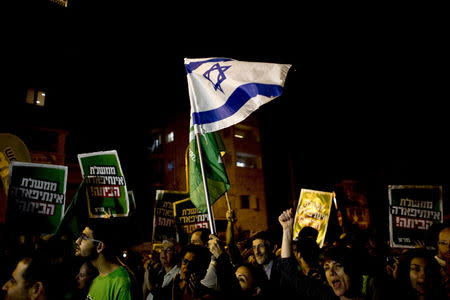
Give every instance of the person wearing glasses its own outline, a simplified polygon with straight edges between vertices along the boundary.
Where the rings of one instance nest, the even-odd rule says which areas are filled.
[[[162,248],[159,255],[159,259],[161,263],[161,267],[155,275],[149,268],[146,268],[144,275],[143,290],[143,294],[146,300],[152,300],[159,295],[161,289],[169,286],[173,279],[180,271],[178,255],[177,243],[172,240],[163,240],[162,244]]]
[[[171,299],[175,300],[182,299],[184,300],[189,299],[200,299],[211,292],[208,288],[201,284],[200,280],[205,276],[210,260],[210,254],[208,249],[202,246],[193,244],[189,244],[184,247],[181,254],[182,260],[181,258],[180,273],[173,279],[171,287],[171,294],[172,298],[162,297],[154,300],[160,300]]]
[[[445,222],[441,227],[438,233],[437,240],[437,255],[434,257],[440,266],[440,273],[442,278],[442,282],[446,290],[447,294],[450,300],[450,224]]]
[[[126,268],[119,263],[117,252],[118,248],[116,237],[118,232],[114,228],[112,223],[108,223],[103,220],[94,220],[85,227],[80,236],[76,241],[75,255],[83,258],[91,262],[94,267],[98,270],[99,274],[93,281],[88,291],[87,299],[94,300],[132,300],[132,282],[129,274]]]

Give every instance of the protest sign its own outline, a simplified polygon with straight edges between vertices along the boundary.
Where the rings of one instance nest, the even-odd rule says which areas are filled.
[[[113,150],[108,151],[78,154],[78,158],[83,178],[86,185],[86,194],[88,202],[88,210],[90,218],[125,217],[129,215],[129,200],[125,178],[121,167],[117,152]]]
[[[389,201],[389,220],[390,242],[391,246],[395,248],[415,248],[417,244],[424,241],[426,237],[426,233],[430,226],[435,223],[443,223],[443,217],[442,186],[422,185],[424,186],[404,185],[388,185]]]
[[[156,190],[156,199],[154,207],[152,239],[153,243],[161,243],[165,239],[176,239],[176,230],[173,207],[173,203],[180,200],[189,198],[189,193],[180,191],[162,190]]]
[[[202,213],[189,199],[185,199],[175,202],[173,205],[174,209],[174,214],[177,227],[178,240],[182,243],[186,243],[190,241],[190,236],[193,231],[198,228],[209,228],[208,215],[207,213]]]
[[[325,239],[331,207],[332,201],[335,193],[328,192],[304,189],[301,189],[300,196],[295,215],[293,233],[293,238],[296,239],[301,229],[308,226],[315,228],[318,232],[317,242],[320,247],[322,247]]]
[[[13,229],[21,233],[46,234],[53,233],[64,215],[67,174],[68,167],[64,166],[60,166],[12,161],[10,167],[10,174],[11,178],[9,188],[8,198],[7,221],[8,225],[12,225]]]

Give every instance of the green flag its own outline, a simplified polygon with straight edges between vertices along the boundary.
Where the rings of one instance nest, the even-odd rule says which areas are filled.
[[[209,193],[210,203],[212,204],[220,198],[225,192],[229,190],[230,186],[227,174],[221,157],[225,149],[219,134],[215,132],[200,135],[200,144],[203,156],[203,164]],[[192,203],[202,212],[206,212],[207,208],[205,194],[202,177],[199,157],[199,153],[194,133],[193,132],[193,128],[191,126],[190,135],[190,140],[188,153],[189,167],[189,191]]]
[[[83,229],[82,226],[84,226],[86,221],[88,218],[87,208],[85,194],[86,189],[85,180],[83,179],[72,199],[72,200],[56,230],[54,235],[59,237],[65,235],[72,239],[74,239],[78,237]]]

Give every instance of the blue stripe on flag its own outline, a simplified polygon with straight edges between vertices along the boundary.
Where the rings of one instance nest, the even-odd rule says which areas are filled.
[[[202,64],[212,62],[231,61],[234,59],[220,58],[214,58],[212,59],[202,61],[192,62],[188,64],[185,64],[185,68],[187,73],[191,73],[196,69],[202,65]]]
[[[258,95],[262,95],[268,97],[279,97],[282,93],[283,87],[279,85],[265,84],[253,83],[249,83],[240,86],[232,93],[224,105],[216,109],[200,112],[194,112],[192,117],[194,124],[206,124],[215,122],[224,119],[233,115],[252,98]]]

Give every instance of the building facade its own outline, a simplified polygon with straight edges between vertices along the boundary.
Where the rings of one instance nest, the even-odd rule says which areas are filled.
[[[236,229],[239,235],[245,237],[257,231],[268,229],[268,218],[266,204],[260,138],[257,119],[250,117],[243,122],[231,127],[219,131],[226,149],[223,159],[230,182],[231,188],[227,194],[231,208],[235,211],[237,218]],[[186,153],[189,142],[188,132],[189,122],[188,118],[175,118],[159,128],[153,129],[148,132],[147,153],[145,167],[149,184],[155,189],[183,191],[188,191],[188,186]],[[218,233],[226,230],[226,219],[227,203],[226,196],[222,196],[213,206],[214,215]]]

